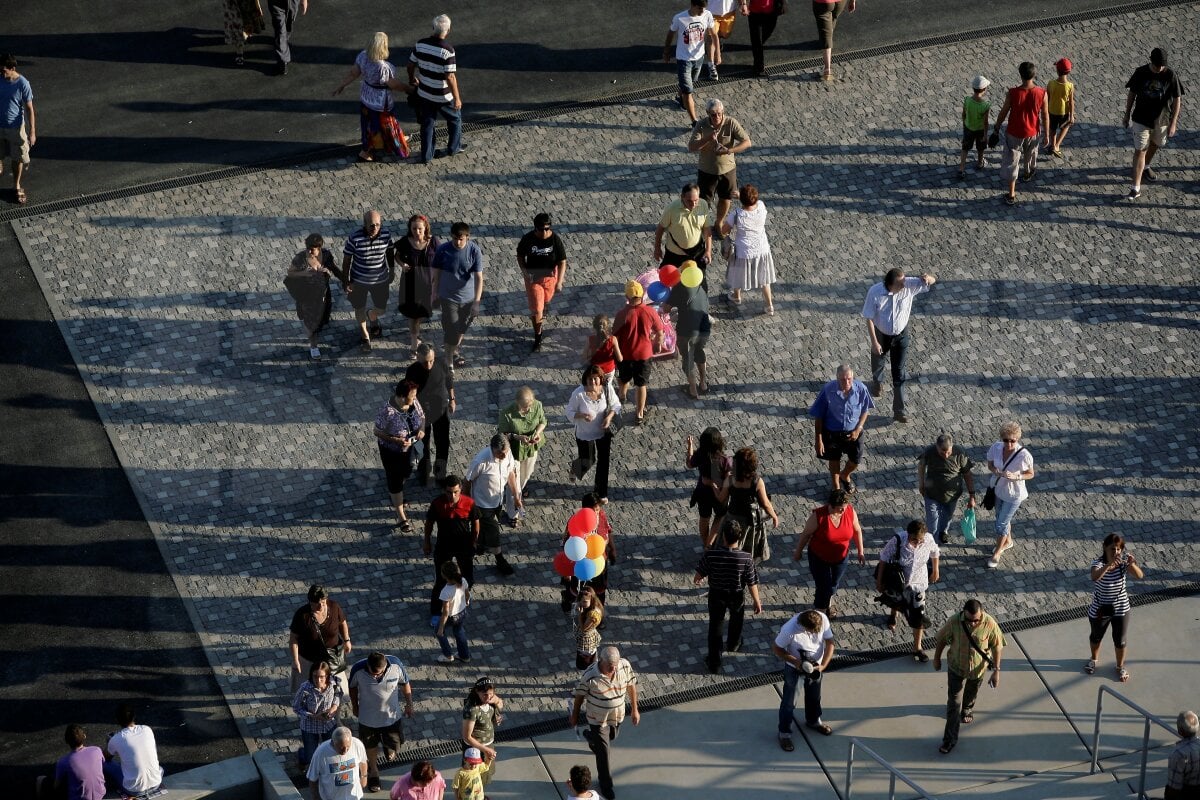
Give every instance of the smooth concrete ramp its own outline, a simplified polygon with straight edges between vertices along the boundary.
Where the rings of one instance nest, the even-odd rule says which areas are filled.
[[[1200,603],[1190,597],[1134,608],[1127,640],[1129,651],[1126,665],[1132,679],[1124,685],[1116,678],[1111,633],[1102,645],[1097,673],[1089,675],[1082,671],[1088,657],[1088,622],[1083,619],[1022,632],[1013,636],[1087,743],[1091,747],[1099,688],[1105,685],[1151,712],[1173,728],[1178,711],[1200,705],[1197,693],[1195,658],[1200,651]],[[1100,748],[1101,758],[1141,748],[1144,729],[1142,716],[1106,694]],[[1157,725],[1151,725],[1151,747],[1173,743],[1176,737]]]
[[[965,800],[969,798],[999,798],[1003,800],[1122,800],[1130,795],[1129,787],[1110,773],[1100,772],[1090,775],[1088,765],[1076,765],[1065,769],[1031,775],[1002,782],[982,785],[942,795],[944,797]]]
[[[1000,689],[981,687],[973,725],[963,725],[957,747],[949,756],[938,752],[944,725],[947,673],[900,658],[829,674],[823,695],[824,719],[836,732],[827,738],[806,729],[804,733],[843,791],[849,737],[856,737],[931,794],[938,795],[1085,762],[1091,757],[1018,647],[1009,645],[1003,658]],[[854,795],[865,797],[886,796],[888,773],[863,756],[856,756]]]
[[[644,714],[636,728],[626,720],[614,748],[613,771],[615,792],[622,798],[654,798],[658,800],[691,800],[697,797],[735,797],[746,800],[778,800],[797,797],[835,797],[829,781],[811,752],[798,737],[794,753],[785,753],[777,746],[776,721],[780,695],[772,686],[765,686],[737,693],[688,703]],[[556,781],[565,781],[571,765],[584,764],[594,769],[594,758],[585,743],[567,731],[534,740]]]

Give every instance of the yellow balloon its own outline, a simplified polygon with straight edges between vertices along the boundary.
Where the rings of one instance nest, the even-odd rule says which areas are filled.
[[[603,573],[606,567],[606,562],[605,558],[601,555],[592,559],[593,563],[595,564],[597,569],[596,574],[598,576]]]
[[[685,287],[694,288],[702,284],[703,278],[703,273],[697,266],[691,266],[681,271],[680,281]]]
[[[605,551],[606,543],[603,537],[597,534],[589,534],[585,539],[587,550],[587,558],[593,558],[602,557]]]

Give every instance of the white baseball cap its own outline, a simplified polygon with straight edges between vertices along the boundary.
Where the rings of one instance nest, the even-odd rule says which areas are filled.
[[[973,90],[982,90],[988,88],[991,82],[983,75],[978,75],[972,79],[971,86]]]

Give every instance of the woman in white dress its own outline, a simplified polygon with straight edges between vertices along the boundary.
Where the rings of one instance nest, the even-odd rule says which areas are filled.
[[[733,256],[728,267],[726,281],[730,291],[730,300],[736,304],[741,303],[741,291],[761,288],[763,293],[764,311],[769,317],[774,315],[771,285],[775,280],[775,269],[765,228],[768,214],[765,204],[759,200],[758,190],[751,184],[745,184],[739,191],[740,208],[732,209],[721,224],[722,236],[735,231]]]

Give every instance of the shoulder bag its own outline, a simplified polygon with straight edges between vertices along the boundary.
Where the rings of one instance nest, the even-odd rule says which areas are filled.
[[[622,430],[624,426],[622,415],[619,411],[613,414],[608,429],[610,435],[614,436]],[[612,388],[608,385],[604,385],[603,389],[606,405],[606,414],[614,412],[609,398],[609,393]]]
[[[995,486],[999,479],[998,475],[993,477],[986,491],[983,501],[983,507],[987,510],[993,510],[996,502]],[[1008,467],[1012,462],[1025,448],[1021,447],[1006,461],[1001,471],[1007,471]]]
[[[894,558],[886,562],[880,562],[875,569],[880,580],[883,592],[881,601],[890,606],[894,602],[899,603],[906,584],[903,567],[900,561],[904,536],[904,532],[898,532],[895,536],[896,549]]]
[[[969,627],[964,620],[960,619],[960,625],[970,645],[983,659],[986,665],[990,669],[995,669],[992,661],[988,655],[979,645],[970,631]]]

